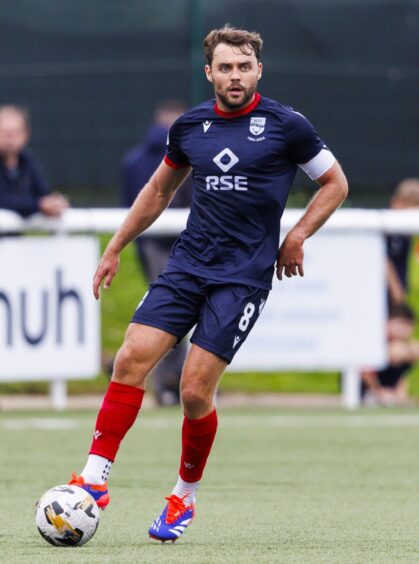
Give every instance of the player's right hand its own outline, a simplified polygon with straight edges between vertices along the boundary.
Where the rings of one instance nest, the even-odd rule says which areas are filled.
[[[96,299],[99,299],[100,293],[100,285],[104,279],[104,290],[109,288],[116,273],[119,267],[120,259],[118,254],[107,249],[103,255],[100,261],[97,269],[93,279],[93,293]]]

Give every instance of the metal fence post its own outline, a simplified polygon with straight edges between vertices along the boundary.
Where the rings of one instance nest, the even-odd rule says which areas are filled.
[[[51,404],[54,410],[59,411],[64,411],[67,407],[67,387],[67,381],[63,379],[53,380],[50,382],[49,393]]]
[[[360,372],[358,368],[352,367],[348,367],[343,370],[342,377],[342,394],[343,406],[347,409],[353,410],[359,408],[361,403],[360,392]]]

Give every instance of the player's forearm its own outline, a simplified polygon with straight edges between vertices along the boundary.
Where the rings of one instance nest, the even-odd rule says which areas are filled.
[[[108,245],[108,249],[112,249],[115,253],[120,253],[124,247],[151,226],[154,222],[168,206],[173,196],[173,192],[166,192],[159,189],[156,183],[149,182],[141,191],[134,202],[121,226],[115,234]]]
[[[348,186],[345,177],[342,172],[336,179],[330,180],[324,183],[312,199],[308,206],[306,211],[302,217],[293,229],[294,233],[304,240],[311,236],[322,226],[333,213],[343,202],[346,198],[348,191]]]

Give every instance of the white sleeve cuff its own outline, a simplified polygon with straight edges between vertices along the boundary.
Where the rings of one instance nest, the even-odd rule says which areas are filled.
[[[332,153],[327,149],[321,149],[319,153],[309,161],[305,163],[297,165],[313,180],[316,180],[332,167],[336,159]]]

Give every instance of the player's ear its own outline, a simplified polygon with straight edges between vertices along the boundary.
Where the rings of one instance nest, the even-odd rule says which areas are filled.
[[[213,81],[211,70],[211,69],[209,65],[205,65],[205,72],[207,80],[212,83]]]
[[[262,63],[258,63],[258,80],[260,80],[262,76],[262,71],[263,67]]]

